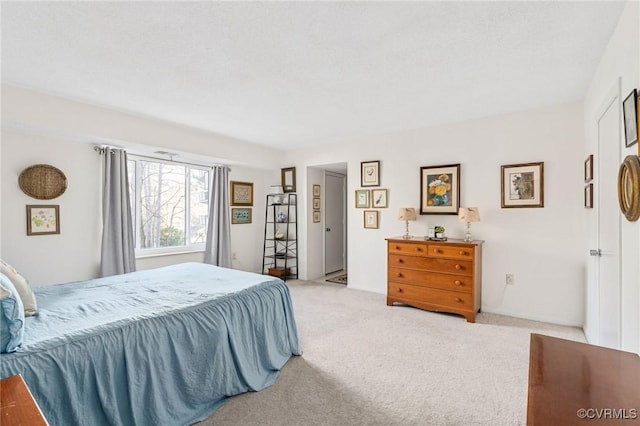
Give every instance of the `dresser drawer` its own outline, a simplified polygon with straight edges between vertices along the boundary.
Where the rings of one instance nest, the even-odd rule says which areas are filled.
[[[427,254],[427,243],[411,243],[393,242],[389,242],[388,247],[388,252],[391,253],[402,254],[419,255],[423,256]]]
[[[469,260],[473,260],[474,256],[474,249],[470,247],[459,247],[443,245],[433,245],[429,244],[428,247],[427,252],[429,256],[441,258],[448,258]]]
[[[473,261],[456,260],[433,258],[413,256],[407,255],[389,254],[388,259],[388,267],[396,267],[448,273],[466,275],[473,275]]]
[[[423,287],[427,287],[467,292],[472,292],[473,280],[471,276],[465,276],[452,274],[448,274],[390,267],[388,269],[388,282],[396,282],[414,285]]]
[[[389,282],[388,287],[388,296],[400,299],[406,299],[409,301],[423,302],[449,308],[467,310],[473,310],[473,296],[469,293],[421,287],[393,282]]]

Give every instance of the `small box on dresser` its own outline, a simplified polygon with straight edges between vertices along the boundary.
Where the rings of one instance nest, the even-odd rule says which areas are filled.
[[[482,241],[465,242],[461,240],[436,241],[419,238],[405,239],[398,237],[388,239],[388,274],[387,305],[391,306],[397,302],[427,310],[453,313],[462,315],[470,322],[475,322],[475,317],[481,306],[482,252]]]

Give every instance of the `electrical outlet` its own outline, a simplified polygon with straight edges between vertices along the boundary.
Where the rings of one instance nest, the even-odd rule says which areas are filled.
[[[506,273],[505,281],[507,285],[511,285],[515,284],[514,275],[515,274],[508,273],[507,275]]]

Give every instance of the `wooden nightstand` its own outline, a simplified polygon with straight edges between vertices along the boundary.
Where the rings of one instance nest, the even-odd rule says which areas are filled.
[[[3,426],[48,426],[48,423],[44,417],[26,384],[20,375],[16,375],[0,380],[0,424]]]

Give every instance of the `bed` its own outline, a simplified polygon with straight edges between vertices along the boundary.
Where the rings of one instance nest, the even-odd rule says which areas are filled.
[[[285,283],[278,278],[197,263],[186,263],[167,267],[104,278],[35,288],[39,313],[25,320],[23,348],[18,352],[0,355],[0,378],[21,374],[51,425],[188,425],[206,418],[230,396],[244,392],[261,390],[275,382],[281,368],[291,356],[300,354],[296,327],[289,292]]]

